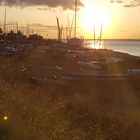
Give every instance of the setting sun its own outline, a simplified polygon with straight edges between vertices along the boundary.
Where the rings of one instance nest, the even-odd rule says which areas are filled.
[[[103,24],[104,29],[107,29],[108,28],[111,21],[111,16],[109,10],[105,7],[101,5],[94,3],[90,1],[86,1],[85,4],[85,6],[81,9],[80,14],[81,12],[81,21],[82,25],[81,25],[85,31],[89,32],[93,32],[94,28],[95,28],[96,31],[99,32],[101,28],[101,24]]]

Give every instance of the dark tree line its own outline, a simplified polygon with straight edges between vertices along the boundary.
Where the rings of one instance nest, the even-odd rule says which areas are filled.
[[[3,44],[1,43],[14,44],[18,44],[16,43],[20,44],[24,44],[26,43],[35,44],[33,45],[37,44],[41,44],[42,40],[43,42],[43,37],[40,35],[36,34],[32,34],[27,37],[27,36],[23,34],[20,30],[16,33],[12,30],[11,31],[7,33],[3,33],[2,29],[0,27],[0,43]]]

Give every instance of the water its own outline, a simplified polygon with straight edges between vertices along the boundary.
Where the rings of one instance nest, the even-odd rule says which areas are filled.
[[[139,56],[140,58],[140,41],[129,41],[131,40],[127,41],[121,40],[122,41],[118,40],[108,40],[102,41],[100,45],[99,46],[99,42],[94,43],[94,41],[88,41],[90,40],[86,41],[85,40],[86,47],[94,48],[99,49],[108,49],[121,52],[131,54],[129,55]]]

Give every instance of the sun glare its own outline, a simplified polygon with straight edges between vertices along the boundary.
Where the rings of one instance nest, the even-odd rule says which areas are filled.
[[[103,28],[106,29],[109,25],[110,21],[111,23],[111,18],[109,10],[105,7],[101,5],[94,3],[91,1],[87,1],[86,0],[85,5],[81,10],[80,12],[81,14],[81,24],[83,25],[81,25],[86,32],[93,32],[95,28],[96,32],[99,32],[101,28],[101,25],[103,25]]]

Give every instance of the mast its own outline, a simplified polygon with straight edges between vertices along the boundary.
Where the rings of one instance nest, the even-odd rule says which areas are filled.
[[[70,29],[71,31],[70,26],[69,16],[67,16],[68,24],[68,31],[69,35],[68,33],[68,38],[71,38],[70,33]]]
[[[29,24],[27,22],[26,31],[26,36],[29,37]]]
[[[76,38],[76,31],[77,25],[76,24],[77,20],[76,22],[77,18],[77,0],[75,0],[75,29],[74,34],[74,38]]]
[[[68,40],[68,27],[66,25],[65,31],[65,35],[67,40]]]
[[[17,48],[19,43],[18,40],[19,42],[18,30],[18,20],[17,23]]]
[[[72,31],[74,19],[74,16],[73,16],[70,29],[70,39],[71,37]]]
[[[67,15],[68,25],[68,38],[71,38],[72,30],[73,28],[74,16],[73,17],[70,25],[69,15],[68,17]]]
[[[61,31],[59,23],[59,21],[58,17],[56,17],[58,30],[58,41],[62,40],[61,39]]]
[[[96,34],[95,25],[94,27],[94,46],[95,48],[96,38]]]
[[[29,24],[27,22],[26,31],[26,38],[27,36],[26,40],[26,44],[28,47],[29,40],[28,42],[29,36]]]
[[[103,23],[101,23],[101,28],[100,32],[99,45],[99,49],[101,45],[102,35]]]
[[[4,19],[4,33],[6,33],[6,9],[5,7]]]

